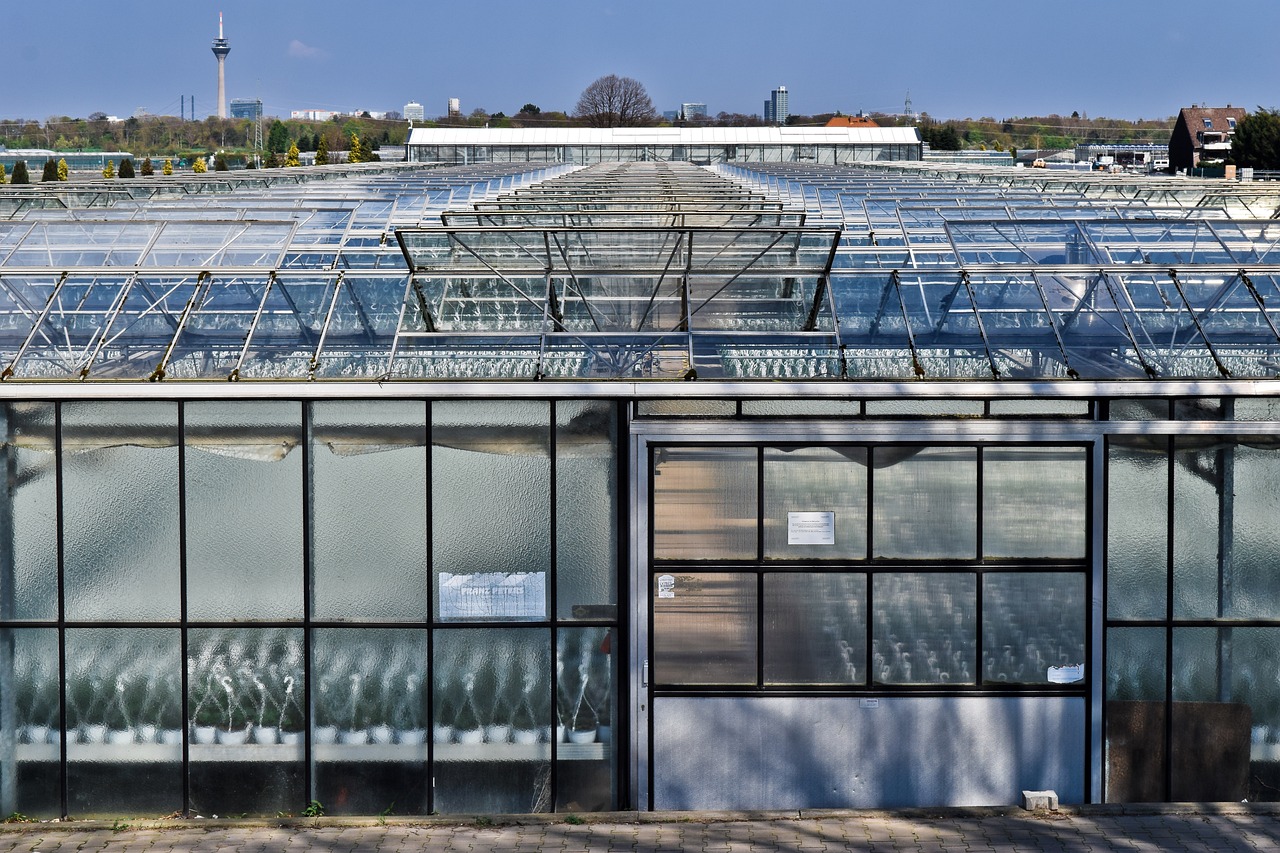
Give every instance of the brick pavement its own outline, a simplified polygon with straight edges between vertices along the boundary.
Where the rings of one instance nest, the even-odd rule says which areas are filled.
[[[620,813],[584,816],[572,824],[562,815],[484,819],[434,818],[417,820],[328,818],[284,821],[138,821],[124,828],[100,821],[0,825],[0,853],[297,853],[314,850],[330,853],[500,853],[611,853],[615,851],[678,853],[821,853],[828,851],[867,851],[871,853],[1073,853],[1157,851],[1280,851],[1280,808],[1273,804],[1212,804],[1138,807],[1074,807],[1055,812],[1030,813],[1014,809],[944,809],[889,812],[849,811],[746,813]]]

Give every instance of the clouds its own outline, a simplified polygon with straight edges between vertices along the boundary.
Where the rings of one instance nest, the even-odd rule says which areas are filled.
[[[305,60],[321,60],[327,58],[328,54],[319,48],[308,45],[298,39],[294,39],[289,42],[287,53],[288,57],[292,59]]]

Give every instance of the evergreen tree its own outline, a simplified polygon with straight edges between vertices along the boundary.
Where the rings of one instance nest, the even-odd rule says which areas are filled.
[[[321,135],[317,135],[315,164],[319,166],[329,165],[329,154],[325,136]]]
[[[267,150],[273,153],[282,154],[286,151],[289,142],[287,127],[278,119],[273,121],[268,133],[266,144]]]
[[[166,158],[163,164],[162,169],[162,174],[166,176],[171,176],[173,173],[173,167],[171,159]]]
[[[123,179],[130,179],[135,177],[135,171],[132,160],[130,158],[126,158],[121,161],[119,172],[119,177]]]
[[[48,158],[43,167],[41,182],[49,182],[58,180],[57,173],[57,163],[52,158]]]
[[[0,184],[6,183],[6,170],[4,165],[0,162]]]
[[[115,170],[114,161],[108,160],[102,171],[102,176],[107,179],[115,178]]]
[[[140,174],[145,177],[154,176],[154,166],[150,157],[148,156],[143,161],[140,168]]]
[[[225,156],[221,151],[216,156],[214,162],[214,171],[229,171],[229,166]]]
[[[207,172],[207,164],[205,158],[199,157],[193,161],[193,172],[197,174],[202,174]]]
[[[365,159],[363,146],[359,136],[355,133],[351,133],[348,155],[348,163],[357,163],[364,162]]]
[[[287,167],[295,167],[300,166],[299,150],[296,142],[289,146],[284,165]]]
[[[13,184],[28,184],[30,181],[27,166],[25,160],[17,160],[13,167],[11,182]]]
[[[66,159],[62,158],[58,160],[56,169],[57,173],[57,179],[60,181],[67,181],[69,176],[69,168]]]
[[[1232,157],[1239,165],[1266,170],[1280,169],[1280,110],[1270,110],[1259,108],[1257,112],[1246,116],[1239,124],[1232,140]]]

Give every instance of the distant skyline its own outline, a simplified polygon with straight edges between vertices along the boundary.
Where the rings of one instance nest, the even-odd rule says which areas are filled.
[[[182,99],[194,96],[197,118],[217,113],[217,68],[211,49],[221,10],[231,51],[226,64],[227,98],[262,98],[265,114],[287,117],[292,110],[398,110],[412,100],[423,104],[428,118],[445,114],[448,97],[460,98],[464,115],[478,107],[513,114],[525,103],[571,112],[583,87],[605,73],[634,77],[645,85],[659,113],[686,102],[707,103],[709,112],[759,114],[772,89],[786,85],[793,115],[832,111],[901,113],[909,91],[914,110],[942,119],[1070,114],[1130,119],[1168,117],[1190,103],[1280,108],[1280,64],[1275,61],[1280,12],[1278,0],[1108,0],[1049,5],[990,0],[920,0],[909,6],[861,0],[799,0],[785,5],[748,0],[652,0],[639,4],[594,0],[482,0],[362,6],[346,0],[264,5],[244,0],[170,6],[124,0],[111,5],[55,0],[45,4],[18,3],[5,10],[3,23],[8,84],[0,90],[0,118],[86,117],[96,111],[127,117],[139,111],[178,116]]]

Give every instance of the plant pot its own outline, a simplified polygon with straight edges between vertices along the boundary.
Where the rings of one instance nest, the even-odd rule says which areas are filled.
[[[479,744],[483,742],[484,738],[484,731],[480,728],[465,730],[458,730],[453,733],[458,744]]]
[[[602,725],[604,724],[598,726],[596,730],[597,738],[597,742],[603,743],[607,743],[611,742],[612,733],[612,729],[611,725]]]
[[[217,734],[217,742],[224,745],[242,745],[248,742],[249,734],[249,728],[247,725],[242,729],[229,729],[231,730],[218,729]]]
[[[509,742],[512,728],[508,725],[491,725],[484,728],[484,740],[488,743],[505,743]]]
[[[81,737],[84,743],[91,744],[100,744],[105,742],[107,731],[107,727],[102,724],[87,724],[82,727],[81,732]]]
[[[304,741],[304,733],[300,731],[281,731],[279,734],[280,743],[286,745],[301,745]]]
[[[199,725],[192,727],[192,742],[196,744],[205,745],[213,744],[217,742],[217,728],[214,726]]]
[[[568,730],[568,742],[574,744],[589,744],[595,742],[597,732],[595,728],[583,730],[573,729]]]
[[[341,744],[350,745],[362,745],[368,743],[368,732],[364,729],[347,729],[339,731],[338,735],[338,739]]]
[[[135,741],[135,732],[131,729],[108,729],[105,734],[105,742],[110,745],[120,745],[133,744]]]
[[[159,743],[166,745],[181,745],[182,741],[182,729],[164,729],[159,732]]]
[[[26,725],[23,731],[23,741],[29,744],[45,744],[49,742],[50,738],[51,727],[47,725]]]
[[[259,744],[266,745],[273,745],[277,743],[279,739],[279,728],[275,726],[255,726],[253,730],[254,741]]]
[[[368,731],[369,740],[373,743],[378,744],[389,744],[393,742],[394,737],[394,733],[391,727],[387,725],[381,724],[371,726]]]
[[[336,726],[319,726],[315,727],[313,734],[313,739],[316,744],[334,744],[337,740],[337,730]]]
[[[517,744],[533,744],[539,742],[539,732],[534,729],[514,729],[512,733],[512,741]]]
[[[151,724],[142,724],[135,727],[137,739],[140,743],[149,744],[153,744],[157,742],[159,731],[158,726]]]
[[[421,745],[425,743],[427,733],[425,729],[418,728],[414,729],[399,730],[396,734],[397,742],[404,745]]]
[[[453,739],[453,731],[451,726],[438,724],[433,727],[433,739],[434,743],[441,744],[451,743]]]

